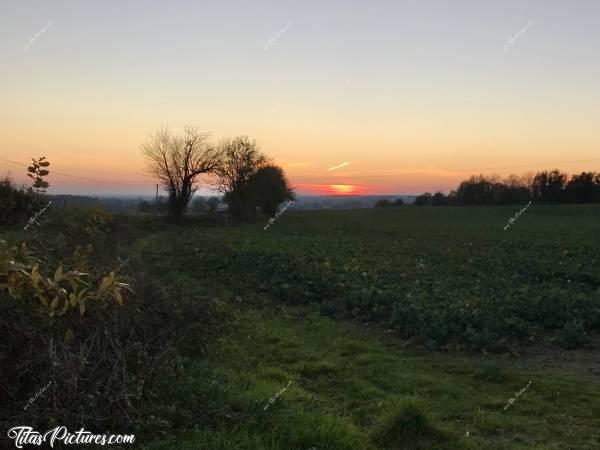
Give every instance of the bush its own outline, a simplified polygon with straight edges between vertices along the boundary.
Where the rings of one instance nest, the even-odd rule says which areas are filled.
[[[0,326],[3,338],[0,344],[0,391],[2,396],[0,417],[11,418],[12,425],[0,419],[1,426],[7,428],[21,422],[43,429],[67,422],[81,421],[102,427],[116,407],[126,408],[131,390],[124,380],[130,374],[114,371],[122,365],[125,351],[122,333],[127,332],[129,328],[120,328],[113,323],[114,311],[105,300],[112,297],[122,305],[121,291],[128,285],[118,282],[114,272],[103,278],[94,273],[85,274],[75,270],[64,271],[61,263],[56,270],[48,270],[45,258],[33,254],[25,244],[18,246],[0,242]],[[28,412],[24,407],[28,399],[43,386],[47,386],[49,391],[32,401]],[[94,299],[92,310],[85,306]]]
[[[17,223],[25,223],[35,212],[41,204],[41,196],[25,189],[23,186],[17,188],[8,177],[0,180],[0,226],[13,225]]]
[[[431,204],[432,200],[432,195],[429,193],[424,193],[424,194],[417,196],[413,204],[415,206],[426,206]]]
[[[438,192],[432,196],[431,201],[431,205],[434,206],[446,206],[447,204],[446,196],[442,193]]]
[[[118,282],[114,271],[102,278],[96,287],[93,283],[87,282],[83,278],[89,278],[89,274],[83,273],[77,270],[64,271],[61,263],[58,268],[47,273],[39,265],[43,262],[32,254],[23,242],[20,247],[9,247],[5,241],[0,241],[0,288],[5,289],[14,300],[25,302],[35,300],[32,305],[46,313],[51,317],[64,315],[68,310],[78,307],[82,316],[85,311],[86,305],[90,300],[103,301],[110,296],[119,304],[124,303],[120,291],[129,287],[126,283]]]
[[[159,273],[148,272],[149,263],[142,269],[135,256],[128,266],[136,278],[130,282],[133,290],[121,299],[120,290],[125,289],[116,271],[106,276],[107,272],[92,255],[92,247],[69,237],[69,245],[76,249],[73,256],[53,248],[62,261],[48,254],[45,247],[34,252],[27,245],[3,244],[0,254],[0,408],[0,428],[7,429],[21,423],[43,430],[66,424],[80,424],[93,431],[130,432],[156,436],[157,430],[168,430],[175,415],[169,416],[167,404],[172,395],[173,382],[184,355],[201,355],[222,325],[227,312],[224,303],[199,294],[192,289],[180,287],[177,280],[161,281]],[[45,232],[64,226],[63,232],[108,242],[114,242],[117,224],[114,218],[92,208],[65,211],[60,223],[52,223],[39,229]],[[191,416],[184,426],[192,427],[196,416]]]

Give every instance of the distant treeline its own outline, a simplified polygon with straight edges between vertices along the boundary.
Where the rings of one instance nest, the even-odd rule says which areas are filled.
[[[415,206],[475,205],[499,205],[524,204],[531,200],[537,203],[600,203],[600,173],[594,172],[583,172],[577,175],[570,176],[556,169],[551,171],[541,171],[534,175],[531,173],[523,176],[511,175],[504,180],[500,180],[499,176],[473,176],[460,183],[459,187],[447,195],[440,192],[433,194],[427,193],[417,196],[414,203]]]

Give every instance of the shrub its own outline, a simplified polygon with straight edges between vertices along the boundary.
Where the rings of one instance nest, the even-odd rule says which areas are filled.
[[[0,289],[6,289],[11,297],[16,300],[25,301],[32,299],[39,299],[39,304],[50,317],[64,315],[69,309],[78,307],[82,316],[85,311],[87,302],[91,300],[105,301],[109,296],[115,299],[117,303],[122,304],[121,290],[128,287],[127,283],[118,282],[114,271],[104,277],[96,286],[84,280],[90,275],[76,270],[64,271],[61,263],[51,276],[40,267],[41,261],[32,254],[23,242],[20,247],[9,247],[5,241],[0,241]]]
[[[6,177],[0,181],[0,225],[6,226],[25,222],[31,217],[40,205],[41,196],[27,190],[23,186],[19,187],[14,185],[10,178]]]
[[[174,385],[173,381],[185,355],[201,355],[221,327],[228,312],[223,302],[200,295],[195,288],[182,288],[177,280],[161,279],[162,271],[152,271],[152,264],[145,263],[143,272],[134,255],[128,266],[136,278],[130,281],[132,291],[121,300],[121,291],[128,290],[117,270],[111,272],[101,267],[91,245],[83,245],[69,236],[69,247],[76,248],[72,256],[55,246],[52,257],[46,246],[33,251],[33,242],[23,245],[3,243],[0,250],[0,428],[6,429],[22,422],[40,431],[64,424],[80,424],[93,431],[132,432],[150,437],[169,429],[177,418],[168,408]],[[57,221],[40,228],[40,232],[53,235],[55,226],[80,238],[86,236],[112,243],[123,230],[112,217],[96,209],[67,210]],[[198,411],[194,411],[182,426],[191,428],[197,421]],[[28,402],[45,385],[46,390],[32,401]],[[131,235],[119,236],[131,245]],[[70,222],[74,216],[82,220]],[[0,437],[0,449],[4,443]]]
[[[437,192],[432,196],[431,201],[431,205],[434,206],[443,206],[447,205],[447,202],[446,197],[443,193],[439,192]]]
[[[413,204],[415,206],[423,206],[430,205],[432,200],[432,195],[429,193],[424,193],[424,194],[417,196]]]

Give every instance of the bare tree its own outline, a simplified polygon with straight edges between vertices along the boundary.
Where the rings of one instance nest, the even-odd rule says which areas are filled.
[[[194,127],[186,127],[183,136],[174,136],[169,129],[164,127],[151,136],[150,141],[142,146],[143,153],[148,163],[148,172],[160,180],[169,195],[169,213],[177,222],[181,219],[191,198],[198,188],[198,175],[212,173],[220,166],[222,158],[222,151],[208,143],[208,134],[199,133]]]
[[[534,172],[530,171],[521,176],[521,177],[523,185],[528,189],[531,194],[533,191],[533,182],[536,174]]]
[[[218,146],[223,155],[222,162],[215,172],[216,178],[213,184],[217,190],[224,194],[223,200],[228,206],[228,213],[239,218],[248,218],[255,215],[255,206],[253,197],[252,180],[258,169],[265,166],[269,161],[267,157],[261,153],[255,141],[245,136],[223,139]]]

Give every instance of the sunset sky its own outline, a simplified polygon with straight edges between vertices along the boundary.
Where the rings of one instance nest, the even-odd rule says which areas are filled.
[[[155,181],[145,175],[140,145],[163,124],[178,132],[188,123],[211,134],[215,141],[225,136],[249,135],[283,168],[300,194],[356,193],[375,194],[405,194],[454,189],[460,180],[474,173],[506,174],[558,167],[568,172],[600,169],[600,1],[428,1],[162,1],[2,1],[0,5],[0,174],[10,171],[15,180],[24,181],[25,168],[6,160],[27,164],[30,158],[44,155],[52,162],[51,193],[154,194]]]

